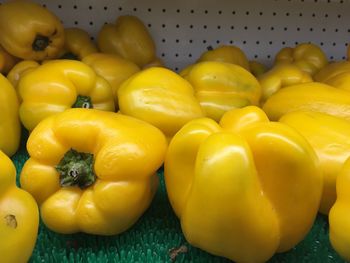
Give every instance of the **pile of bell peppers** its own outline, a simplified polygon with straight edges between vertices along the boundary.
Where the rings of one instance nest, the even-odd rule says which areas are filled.
[[[117,17],[116,21],[102,26],[95,43],[87,32],[80,28],[64,27],[59,18],[50,10],[30,1],[11,1],[0,5],[0,205],[1,224],[0,249],[5,262],[27,262],[34,248],[38,231],[39,217],[48,228],[60,234],[83,232],[96,235],[116,235],[129,229],[140,219],[151,203],[158,186],[157,170],[163,166],[166,188],[170,203],[181,223],[183,234],[189,243],[209,253],[228,258],[237,262],[265,262],[276,253],[288,251],[303,240],[312,226],[318,212],[329,216],[330,240],[335,250],[346,260],[350,260],[350,198],[348,192],[350,185],[350,61],[329,61],[320,47],[311,43],[282,48],[276,55],[273,65],[269,67],[257,61],[250,61],[244,51],[237,46],[229,45],[210,47],[178,73],[170,69],[157,55],[156,44],[147,28],[139,18],[129,15]],[[20,185],[16,186],[16,170],[10,158],[18,151],[22,128],[29,131],[26,145],[29,156],[19,176]],[[346,54],[350,60],[350,46]]]

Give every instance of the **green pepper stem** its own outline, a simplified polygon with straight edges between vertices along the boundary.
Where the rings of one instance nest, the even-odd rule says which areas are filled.
[[[41,51],[45,50],[50,43],[50,41],[48,37],[40,35],[37,35],[32,44],[32,49],[35,51]]]
[[[60,185],[63,187],[70,186],[74,186],[76,185],[83,189],[88,187],[94,183],[96,179],[96,176],[93,170],[93,154],[87,153],[78,152],[71,148],[64,156],[59,163],[55,168],[59,172],[60,176]]]
[[[93,105],[91,101],[91,98],[87,96],[78,95],[76,100],[74,104],[73,103],[72,108],[93,108]]]

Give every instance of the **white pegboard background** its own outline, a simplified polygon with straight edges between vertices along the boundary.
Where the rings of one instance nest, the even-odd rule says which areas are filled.
[[[195,61],[208,46],[215,47],[224,44],[230,44],[238,46],[247,54],[248,58],[260,61],[268,65],[272,63],[275,55],[282,47],[291,46],[304,42],[311,42],[319,45],[325,52],[330,60],[345,60],[346,47],[350,41],[350,0],[215,0],[175,0],[171,1],[149,0],[145,1],[137,0],[86,0],[74,1],[53,0],[49,1],[37,1],[55,13],[62,21],[65,27],[79,27],[88,31],[94,39],[104,23],[113,23],[118,16],[129,14],[138,16],[147,26],[156,42],[158,56],[162,58],[168,67],[178,70]]]

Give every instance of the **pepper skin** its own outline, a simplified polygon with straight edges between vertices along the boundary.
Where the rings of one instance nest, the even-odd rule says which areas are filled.
[[[236,108],[240,108],[249,105],[258,105],[261,93],[261,88],[259,83],[253,75],[243,68],[234,64],[219,62],[208,61],[195,64],[189,71],[185,77],[192,85],[195,91],[196,96],[206,114],[206,116],[215,120],[219,121],[223,114],[229,110]]]
[[[37,62],[33,60],[23,60],[15,65],[10,71],[7,76],[7,78],[17,91],[18,84],[20,79],[23,75],[40,66],[41,65]]]
[[[1,263],[23,263],[28,262],[34,248],[36,241],[38,232],[39,220],[39,214],[36,202],[30,194],[16,186],[16,168],[8,157],[0,151],[0,219],[1,217],[0,228],[1,238],[0,243]]]
[[[159,58],[157,57],[149,63],[143,66],[143,69],[146,69],[152,67],[165,67],[165,66],[164,62]]]
[[[325,53],[318,46],[314,44],[310,44],[302,43],[293,48],[287,47],[280,50],[277,54],[275,58],[275,64],[285,63],[289,64],[293,64],[297,66],[302,70],[312,76],[325,66],[326,66],[328,62]]]
[[[104,53],[108,53],[120,55],[124,58],[132,61],[140,67],[142,67],[151,62],[156,58],[156,51],[155,44],[149,32],[141,20],[134,16],[119,16],[115,24],[104,24],[98,35],[98,48]]]
[[[343,258],[348,262],[350,259],[350,253],[349,249],[350,245],[350,212],[349,214],[350,204],[349,188],[350,186],[350,158],[348,158],[341,170],[337,178],[336,185],[337,198],[335,204],[331,209],[329,215],[329,236],[331,244],[337,252]]]
[[[15,57],[10,54],[0,46],[0,73],[5,74],[7,74],[14,66],[18,61],[18,58]]]
[[[97,76],[93,69],[82,62],[73,60],[52,60],[25,74],[20,79],[18,86],[18,92],[20,97],[21,103],[19,111],[21,121],[26,128],[30,131],[42,120],[47,117],[73,107],[95,108],[100,110],[111,111],[115,109],[112,89],[108,82],[101,77]]]
[[[17,95],[14,88],[8,80],[0,73],[0,151],[2,151],[9,156],[12,156],[17,150],[19,146],[21,132],[21,128],[20,123],[18,112],[19,105]]]
[[[279,89],[296,84],[312,82],[313,81],[310,75],[300,69],[296,65],[290,64],[281,64],[275,66],[270,70],[264,74],[261,75],[258,79],[262,89],[262,93],[261,102],[265,102],[272,94],[276,93]]]
[[[322,82],[334,87],[347,90],[350,91],[350,62],[348,61],[340,61],[338,62],[330,63],[316,74],[314,77],[316,81]]]
[[[250,71],[254,76],[258,78],[260,76],[266,72],[267,70],[266,66],[263,64],[257,61],[249,61],[249,67]]]
[[[118,91],[118,99],[120,112],[124,114],[132,116],[150,123],[162,130],[167,137],[171,138],[184,124],[193,119],[203,117],[204,114],[199,103],[194,96],[194,91],[191,85],[177,74],[168,69],[157,67],[151,67],[133,75],[122,84]]]
[[[289,112],[300,111],[312,111],[325,113],[348,120],[350,120],[350,92],[345,90],[335,88],[328,85],[316,82],[312,82],[310,83],[299,84],[287,87],[280,90],[271,96],[262,107],[268,116],[270,120],[278,120],[283,115]]]
[[[36,3],[28,1],[23,1],[10,1],[0,5],[0,43],[7,52],[16,57],[31,60],[41,60],[55,58],[59,54],[63,47],[64,43],[64,30],[59,18],[47,9]]]
[[[42,220],[53,231],[65,234],[80,232],[102,235],[113,235],[123,232],[132,226],[149,206],[156,190],[158,179],[156,172],[163,162],[167,146],[166,138],[158,129],[147,123],[122,114],[91,109],[71,109],[50,117],[42,121],[33,131],[30,135],[27,144],[27,149],[30,157],[24,165],[20,177],[21,187],[31,193],[39,204]]]
[[[130,61],[122,58],[119,56],[111,54],[98,53],[94,53],[87,56],[83,58],[82,62],[83,62],[93,68],[97,75],[101,76],[109,83],[113,90],[113,94],[115,101],[116,108],[118,108],[118,97],[117,93],[121,83],[134,74],[141,70],[137,65]]]
[[[230,63],[238,65],[249,71],[250,70],[249,66],[249,62],[245,54],[239,47],[233,46],[229,46],[223,45],[225,46],[220,46],[214,49],[213,50],[210,46],[208,50],[209,51],[204,52],[198,60],[197,62],[209,61],[213,61]]]
[[[84,57],[93,53],[97,53],[98,51],[96,46],[91,39],[88,33],[85,31],[79,28],[67,28],[65,29],[64,30],[65,38],[65,42],[63,51],[60,53],[64,55],[63,56],[63,57],[72,55],[77,57],[81,61]]]
[[[315,112],[293,112],[283,116],[279,121],[296,129],[300,133],[301,133],[314,149],[319,159],[321,168],[323,175],[323,190],[319,212],[328,215],[330,209],[333,205],[336,199],[336,179],[344,163],[349,156],[350,158],[350,122],[327,114]]]
[[[228,258],[236,262],[265,262],[277,252],[283,252],[292,248],[305,237],[312,226],[318,210],[322,187],[322,177],[318,164],[318,160],[311,147],[302,136],[293,129],[284,124],[269,122],[266,115],[258,107],[251,106],[230,111],[223,116],[225,129],[209,118],[202,118],[189,122],[175,135],[170,143],[165,160],[164,171],[166,187],[170,202],[176,214],[180,219],[183,232],[189,243],[210,253]]]

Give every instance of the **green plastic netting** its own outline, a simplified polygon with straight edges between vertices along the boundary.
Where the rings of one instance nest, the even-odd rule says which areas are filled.
[[[108,237],[83,234],[61,235],[48,230],[41,222],[37,242],[31,258],[29,262],[53,262],[62,263],[71,262],[88,263],[97,262],[101,263],[118,262],[125,263],[142,262],[193,262],[197,263],[206,262],[231,262],[229,260],[211,255],[188,244],[183,236],[179,222],[172,210],[167,198],[163,177],[161,169],[158,173],[160,180],[160,187],[150,207],[133,227],[120,235]],[[328,222],[327,217],[319,215],[316,220],[312,229],[305,239],[297,246],[289,252],[275,255],[269,262],[286,262],[309,263],[344,262],[331,247],[328,236]],[[23,133],[20,150],[12,158],[19,174],[24,163],[29,158],[24,145],[29,134]],[[172,260],[170,250],[183,247],[183,252],[178,253],[174,261]]]

